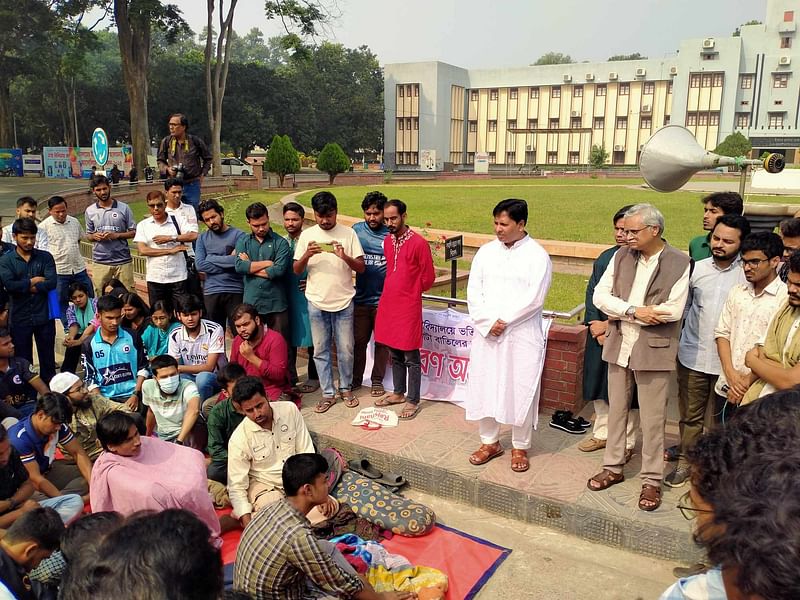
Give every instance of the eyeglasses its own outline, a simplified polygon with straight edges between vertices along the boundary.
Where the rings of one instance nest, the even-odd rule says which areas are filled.
[[[644,226],[644,227],[637,229],[624,229],[623,232],[625,236],[629,237],[638,235],[640,232],[644,230],[649,228],[649,226]]]
[[[747,268],[748,266],[753,268],[757,268],[762,262],[767,262],[771,259],[751,259],[747,260],[742,260],[742,268]]]
[[[705,509],[700,509],[694,506],[688,491],[684,495],[679,498],[677,507],[685,519],[690,520],[695,519],[699,513],[713,513],[713,510]]]
[[[147,204],[148,208],[155,209],[163,208],[165,207],[165,203],[156,203],[154,204]]]
[[[170,127],[177,127],[182,125],[180,122],[176,123],[169,122],[168,125]]]

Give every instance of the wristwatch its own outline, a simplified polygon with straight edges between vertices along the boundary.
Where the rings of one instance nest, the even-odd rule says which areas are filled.
[[[625,311],[625,316],[631,319],[635,318],[636,307],[632,305],[632,306],[627,307],[629,308]]]

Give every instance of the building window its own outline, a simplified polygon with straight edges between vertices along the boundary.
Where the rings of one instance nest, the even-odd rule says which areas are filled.
[[[568,164],[573,165],[578,165],[579,163],[579,152],[571,151],[568,154]]]
[[[477,121],[471,120],[468,125],[470,134],[471,133],[473,133],[477,132]]]
[[[668,95],[673,93],[673,83],[671,80],[667,85],[667,93]]]
[[[701,75],[701,80],[700,87],[703,88],[711,87],[712,85],[712,76],[710,73],[706,73]]]
[[[777,106],[781,106],[783,103],[783,101],[781,100],[775,100],[774,103]]]
[[[792,10],[790,11],[784,11],[784,22],[793,22],[794,20],[794,11]]]
[[[419,95],[419,84],[415,84],[413,87],[414,97],[418,97]]]
[[[595,95],[598,96],[606,96],[606,86],[604,85],[597,85],[595,89]]]
[[[546,164],[557,164],[557,152],[547,152],[546,159]]]
[[[643,129],[651,129],[652,127],[652,118],[650,117],[642,117],[640,123],[640,128]]]
[[[407,86],[406,95],[409,97],[413,96],[412,95],[412,88],[413,88],[412,84],[408,84]]]
[[[491,132],[496,132],[497,130],[497,121],[495,120],[490,120],[488,123],[488,130]]]
[[[643,87],[643,94],[646,95],[653,95],[654,93],[654,89],[655,87],[654,82],[644,82]]]
[[[497,100],[498,98],[498,89],[494,88],[495,89],[490,89],[490,100]]]
[[[507,123],[507,129],[511,130],[512,129],[517,129],[517,120],[509,120]]]
[[[488,162],[491,164],[495,164],[496,162],[496,153],[494,152],[489,152],[488,155]]]
[[[712,83],[713,87],[722,87],[723,85],[724,77],[723,73],[714,73],[713,76],[713,81]]]
[[[553,98],[560,98],[561,96],[561,90],[560,86],[554,86],[552,87],[551,96]]]
[[[475,153],[471,152],[468,152],[467,155],[467,163],[470,164],[474,164],[475,160]]]
[[[702,112],[697,115],[697,125],[702,126],[707,126],[708,124],[708,114],[704,112]]]
[[[627,129],[627,117],[617,117],[616,120],[616,129]]]
[[[720,113],[715,111],[716,112],[713,112],[709,113],[709,125],[712,126],[719,126],[719,121]]]
[[[690,88],[700,88],[701,78],[700,74],[692,74],[689,80],[689,84]]]
[[[621,83],[619,86],[619,93],[622,97],[623,96],[629,95],[630,91],[630,85],[627,83]]]
[[[398,121],[398,130],[403,131],[404,129],[404,120],[403,118],[399,118]]]
[[[689,112],[688,114],[687,112],[686,125],[689,126],[696,126],[697,124],[697,113],[695,112]]]
[[[552,129],[558,129],[559,127],[559,118],[550,118],[549,123],[549,128]]]
[[[603,129],[604,127],[604,118],[602,117],[595,117],[594,120],[593,128],[596,129]]]
[[[702,60],[707,61],[718,60],[719,56],[718,54],[714,53],[704,53],[706,54],[702,54]]]
[[[582,97],[583,95],[583,86],[574,86],[573,91],[573,97]]]
[[[399,86],[398,87],[398,93],[399,97],[404,97],[404,94],[405,86],[401,85]]]
[[[768,128],[772,129],[783,128],[783,117],[784,113],[769,113],[769,117]]]
[[[506,164],[514,164],[516,161],[516,152],[514,151],[508,151],[506,154]]]
[[[791,38],[789,37],[783,36],[785,37],[781,37],[781,49],[787,49],[791,48]]]
[[[404,153],[402,152],[398,152],[397,155],[397,164],[404,164]]]
[[[736,128],[748,128],[750,121],[750,117],[749,113],[737,113],[736,118]]]
[[[418,153],[416,152],[412,152],[411,154],[410,163],[408,164],[418,164]]]
[[[538,119],[534,118],[535,119],[528,119],[528,129],[537,129],[538,127]]]
[[[414,130],[419,130],[419,119],[417,118],[413,118],[412,121]]]
[[[663,123],[664,126],[669,125],[671,120],[670,115],[665,115]]]
[[[411,118],[407,118],[406,121],[406,129],[410,131],[412,129]]]
[[[530,89],[529,96],[530,94],[530,99],[538,99],[539,97],[539,88],[537,87],[531,87]]]
[[[773,88],[787,88],[788,84],[789,74],[774,74],[773,77]]]
[[[518,88],[510,88],[509,95],[510,99],[517,99],[518,97]]]
[[[570,127],[573,129],[577,129],[582,127],[582,121],[581,117],[573,117],[571,118]]]
[[[471,90],[470,93],[470,100],[473,101],[478,101],[479,99],[479,91],[477,90]]]
[[[612,155],[612,164],[620,165],[624,164],[625,158],[625,151],[614,151]]]
[[[745,74],[740,76],[740,89],[751,89],[753,82],[753,74]]]

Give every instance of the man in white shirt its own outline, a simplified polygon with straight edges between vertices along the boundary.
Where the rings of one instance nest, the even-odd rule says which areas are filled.
[[[146,200],[151,216],[141,221],[137,226],[134,240],[137,244],[139,253],[146,258],[146,277],[149,301],[151,306],[158,300],[165,300],[174,308],[176,299],[185,295],[187,274],[186,255],[191,241],[196,238],[196,232],[189,232],[185,221],[181,215],[174,216],[179,225],[177,229],[166,211],[166,201],[164,193],[160,191],[152,191],[147,194]]]
[[[285,401],[269,402],[260,378],[247,376],[237,380],[231,400],[238,411],[242,412],[246,417],[234,431],[228,443],[228,490],[234,514],[244,528],[250,521],[253,513],[283,497],[282,480],[283,465],[288,458],[296,454],[314,452],[314,446],[299,410],[294,403]],[[322,505],[325,511],[331,510],[327,505]]]
[[[39,227],[48,241],[48,250],[54,258],[58,280],[57,287],[61,320],[66,332],[67,326],[66,311],[69,303],[68,292],[69,286],[76,281],[84,284],[89,292],[89,297],[93,297],[93,284],[87,273],[85,260],[80,252],[80,242],[85,237],[79,221],[74,217],[67,214],[67,202],[62,196],[53,196],[48,200],[49,216],[43,220]]]
[[[365,267],[362,248],[357,235],[352,229],[337,224],[337,201],[333,194],[327,191],[321,191],[312,196],[312,206],[317,224],[302,232],[295,248],[293,269],[297,276],[307,270],[306,294],[314,349],[314,359],[320,379],[323,394],[314,411],[324,413],[341,397],[350,409],[359,405],[352,391],[354,341],[353,300],[355,293],[352,279],[353,271],[363,274]],[[331,344],[334,340],[336,345],[339,378],[337,394],[334,382],[331,355]]]
[[[716,403],[715,385],[722,368],[718,356],[714,332],[729,291],[735,285],[744,282],[744,274],[739,256],[741,241],[750,233],[750,225],[746,218],[738,215],[722,215],[717,220],[711,231],[709,240],[712,256],[696,262],[690,277],[689,292],[684,323],[679,342],[677,370],[679,401],[680,430],[679,459],[675,469],[664,478],[664,483],[671,487],[681,487],[689,480],[690,470],[685,454],[702,433],[707,411],[713,411]]]
[[[182,325],[169,333],[168,353],[178,361],[178,371],[181,376],[196,383],[202,402],[219,391],[216,373],[218,368],[225,364],[224,328],[213,321],[202,319],[203,303],[196,295],[189,295],[178,299],[176,307],[176,313]]]
[[[21,218],[30,218],[37,221],[37,202],[33,197],[27,196],[19,198],[16,203],[16,215],[14,220],[2,229],[2,241],[8,243],[17,245],[12,231],[13,221]],[[34,248],[40,250],[49,251],[47,234],[40,226],[37,232],[36,240]]]
[[[187,446],[203,451],[207,443],[207,431],[205,423],[200,417],[201,400],[196,385],[191,381],[179,377],[177,360],[168,355],[154,357],[149,365],[154,377],[145,381],[142,388],[142,402],[148,408],[146,420],[148,437],[156,430],[159,438],[165,441]]]
[[[624,481],[626,429],[633,381],[637,384],[643,440],[641,477],[642,487],[638,503],[639,509],[650,512],[661,505],[661,483],[663,476],[664,433],[667,395],[671,373],[675,370],[681,321],[688,294],[690,258],[663,241],[664,217],[652,204],[638,204],[625,212],[625,232],[629,241],[627,247],[618,250],[595,289],[593,300],[596,306],[610,318],[603,349],[603,358],[609,365],[609,411],[608,434],[603,470],[588,481],[586,486],[592,491],[599,491]]]
[[[501,424],[512,424],[512,445],[511,470],[521,473],[529,469],[528,450],[531,446],[532,430],[537,411],[537,390],[544,359],[545,343],[542,326],[542,310],[551,282],[551,261],[545,250],[529,236],[525,229],[528,218],[528,208],[525,200],[507,199],[497,204],[493,211],[496,239],[481,247],[473,260],[467,290],[469,312],[476,329],[470,356],[466,408],[466,420],[478,421],[481,446],[468,457],[471,464],[479,466],[504,453],[499,438]]]
[[[787,286],[778,275],[777,270],[780,266],[784,245],[779,235],[772,232],[755,232],[746,237],[741,246],[742,267],[747,281],[732,288],[722,309],[714,334],[722,369],[716,385],[716,391],[719,400],[717,410],[724,416],[726,411],[732,411],[739,404],[756,377],[745,364],[745,354],[763,339],[771,319],[776,312],[787,301]]]

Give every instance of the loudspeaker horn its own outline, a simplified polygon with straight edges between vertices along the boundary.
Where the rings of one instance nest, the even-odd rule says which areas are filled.
[[[707,151],[700,146],[692,132],[680,125],[667,125],[656,132],[643,147],[640,158],[640,171],[647,184],[653,189],[660,192],[670,192],[680,189],[697,171],[723,166],[732,166],[745,167],[751,165],[760,165],[770,173],[780,173],[784,167],[784,157],[780,154],[770,154],[763,160],[753,160],[742,157],[731,157],[723,156]]]

